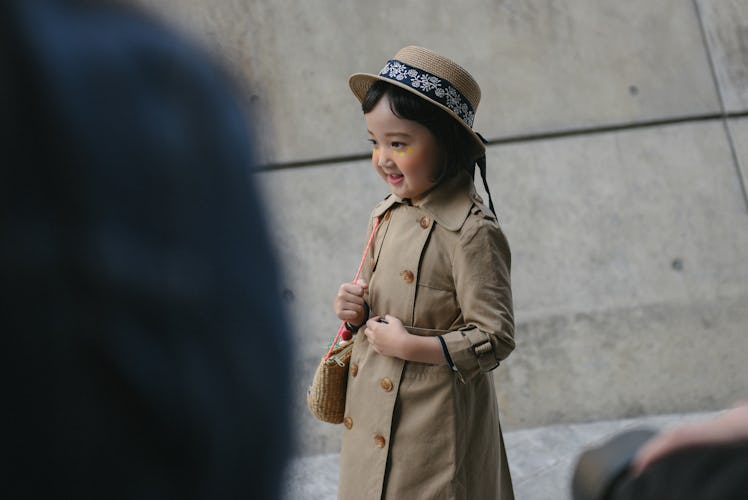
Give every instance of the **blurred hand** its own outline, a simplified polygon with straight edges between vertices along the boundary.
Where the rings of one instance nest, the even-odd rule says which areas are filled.
[[[638,475],[652,463],[677,450],[694,446],[724,444],[748,439],[748,404],[742,404],[707,421],[680,425],[664,431],[651,439],[639,450],[632,463],[632,471],[634,475]]]

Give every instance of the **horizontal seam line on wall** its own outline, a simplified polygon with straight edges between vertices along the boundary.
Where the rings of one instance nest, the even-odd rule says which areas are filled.
[[[598,134],[648,128],[697,122],[722,121],[728,119],[748,118],[748,111],[741,112],[705,114],[657,120],[653,120],[620,124],[574,128],[566,130],[525,134],[487,140],[487,146],[525,143],[553,139]],[[328,165],[370,159],[370,153],[365,153],[323,158],[258,165],[255,171],[261,172],[297,168]]]

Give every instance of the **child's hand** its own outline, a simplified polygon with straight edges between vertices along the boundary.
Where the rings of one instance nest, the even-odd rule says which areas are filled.
[[[364,332],[369,342],[377,353],[387,356],[405,359],[406,344],[410,336],[399,319],[390,315],[386,315],[383,323],[380,317],[372,317],[366,324],[366,328]]]
[[[365,321],[364,312],[364,291],[368,288],[368,284],[359,278],[357,283],[350,282],[341,284],[334,303],[334,310],[337,317],[341,320],[346,321],[353,325],[360,325]]]

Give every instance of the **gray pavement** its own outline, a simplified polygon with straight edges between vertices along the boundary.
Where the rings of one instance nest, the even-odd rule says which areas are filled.
[[[676,414],[577,424],[564,424],[505,432],[505,441],[517,500],[566,500],[570,498],[570,480],[576,458],[583,449],[603,441],[621,431],[640,427],[660,429],[679,423],[709,418],[717,413],[711,412]],[[336,500],[339,457],[336,453],[296,458],[291,462],[286,475],[285,500]]]

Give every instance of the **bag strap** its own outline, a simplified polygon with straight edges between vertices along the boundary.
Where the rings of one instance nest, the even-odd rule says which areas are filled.
[[[357,283],[368,253],[369,249],[371,246],[372,242],[380,221],[379,217],[374,219],[373,227],[367,243],[363,253],[362,258],[354,278],[353,282]],[[331,355],[334,348],[345,331],[347,331],[346,325],[346,321],[343,321],[329,349],[323,360],[327,361]]]

